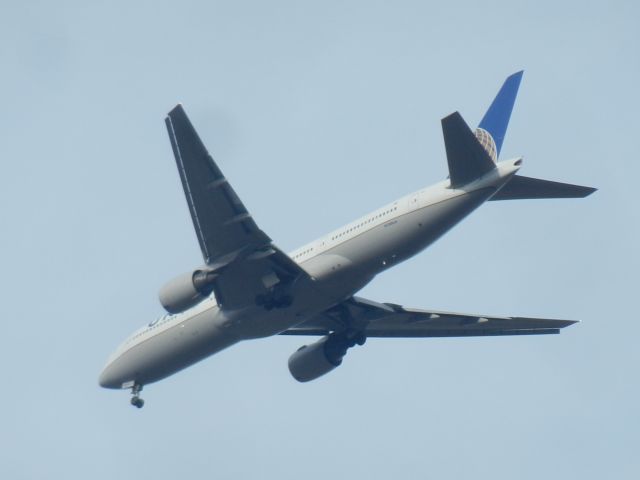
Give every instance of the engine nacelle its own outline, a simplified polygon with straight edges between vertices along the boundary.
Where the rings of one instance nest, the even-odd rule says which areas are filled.
[[[334,369],[342,363],[342,359],[351,343],[335,335],[329,335],[312,344],[300,347],[296,352],[291,355],[288,361],[288,366],[291,374],[298,382],[307,382],[318,378]]]
[[[171,280],[162,287],[159,292],[159,300],[163,307],[170,313],[179,313],[195,305],[212,293],[213,289],[213,283],[216,277],[215,272],[204,270],[196,270],[181,275]]]

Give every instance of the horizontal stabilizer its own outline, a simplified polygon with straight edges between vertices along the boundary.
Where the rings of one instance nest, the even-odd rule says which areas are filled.
[[[441,120],[452,188],[456,188],[474,181],[495,168],[494,162],[459,113],[455,112]]]
[[[562,198],[582,198],[587,196],[597,190],[596,188],[551,181],[516,175],[511,178],[512,179],[489,200],[541,199]]]

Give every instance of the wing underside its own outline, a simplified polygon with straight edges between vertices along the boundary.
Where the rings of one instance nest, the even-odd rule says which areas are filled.
[[[292,283],[295,279],[308,274],[274,244],[271,240],[257,225],[239,197],[203,144],[181,105],[177,105],[167,116],[166,124],[185,195],[195,230],[206,266],[214,276],[214,292],[219,303],[229,307],[240,307],[253,302],[257,296],[265,293],[276,284]]]
[[[406,308],[399,305],[373,302],[362,298],[354,297],[339,305],[318,315],[303,323],[282,333],[284,335],[327,335],[333,332],[352,330],[363,332],[367,337],[402,338],[491,336],[514,335],[557,334],[563,328],[576,323],[575,321],[521,317],[500,317]]]
[[[208,152],[188,118],[182,106],[178,105],[168,115],[166,119],[167,128],[185,194],[195,229],[205,262],[209,264],[216,260],[236,251],[241,247],[251,246],[256,247],[270,245],[270,238],[259,229],[244,205]]]

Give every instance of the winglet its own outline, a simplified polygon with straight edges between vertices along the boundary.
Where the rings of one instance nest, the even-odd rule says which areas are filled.
[[[518,71],[507,78],[483,118],[479,125],[480,128],[490,133],[496,145],[497,154],[499,155],[505,136],[508,125],[523,73],[523,71]]]

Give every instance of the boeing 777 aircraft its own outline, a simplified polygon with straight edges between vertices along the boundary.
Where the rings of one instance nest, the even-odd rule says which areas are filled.
[[[364,344],[367,337],[441,337],[544,334],[556,333],[575,321],[518,317],[498,317],[407,308],[391,303],[380,303],[354,295],[380,273],[419,253],[487,200],[586,197],[596,189],[520,176],[522,158],[498,160],[523,71],[508,77],[475,132],[471,130],[457,111],[441,120],[450,176],[445,180],[394,201],[286,255],[265,232],[260,229],[199,138],[180,104],[167,115],[166,124],[184,191],[204,260],[202,265],[168,282],[159,292],[159,299],[167,314],[136,331],[111,354],[98,381],[103,388],[131,389],[131,404],[139,408],[145,403],[139,396],[143,386],[162,379],[240,341],[276,335],[318,336],[316,342],[299,348],[288,360],[289,371],[296,380],[307,383],[338,367],[349,348]]]

